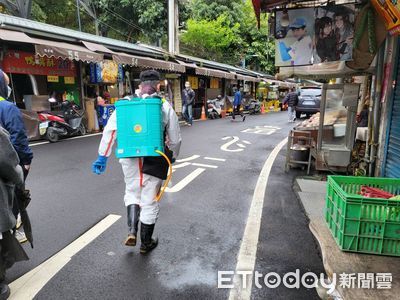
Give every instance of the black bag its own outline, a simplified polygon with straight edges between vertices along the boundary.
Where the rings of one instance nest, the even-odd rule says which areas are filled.
[[[145,174],[153,176],[158,178],[164,180],[167,178],[168,173],[169,165],[165,158],[161,156],[147,156],[149,157],[144,157],[143,162],[142,172]],[[173,156],[173,152],[166,147],[165,148],[165,152],[164,152],[171,162]]]

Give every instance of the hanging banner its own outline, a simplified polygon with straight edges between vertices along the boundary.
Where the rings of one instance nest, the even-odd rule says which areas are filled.
[[[190,84],[192,89],[198,89],[198,77],[192,76],[188,76],[188,80]]]
[[[5,53],[3,61],[3,71],[10,73],[21,74],[42,75],[65,76],[75,77],[77,73],[74,63],[68,60],[64,60],[52,57],[41,57],[37,56],[32,53],[24,52],[20,51],[10,50]]]
[[[354,33],[355,7],[352,3],[352,5],[331,5],[322,7],[299,9],[293,9],[276,12],[275,36],[276,39],[275,44],[276,49],[275,64],[277,67],[310,65],[324,62],[341,61],[348,61],[352,60],[352,46]]]
[[[384,20],[387,29],[391,35],[400,35],[400,3],[397,1],[385,0],[370,0],[375,9]],[[381,20],[377,20],[378,22]]]
[[[217,78],[211,78],[210,83],[210,88],[213,89],[219,89],[219,79]]]
[[[97,63],[90,63],[90,83],[107,83],[114,84],[118,82],[123,82],[124,74],[123,68],[121,64],[117,64],[117,63],[111,60],[104,60],[103,62]]]

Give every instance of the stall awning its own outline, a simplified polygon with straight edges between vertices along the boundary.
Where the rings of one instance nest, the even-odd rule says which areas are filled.
[[[105,53],[114,54],[115,52],[100,44],[98,44],[90,42],[85,41],[81,41],[84,46],[91,51],[96,52]]]
[[[24,33],[21,32],[8,30],[0,29],[0,39],[6,41],[18,42],[27,43],[32,43],[33,45],[33,39]]]
[[[104,58],[103,54],[93,52],[86,48],[85,47],[67,43],[51,41],[34,38],[32,38],[33,42],[35,45],[36,54],[40,56],[54,57],[59,58],[79,61],[92,62],[101,62]]]
[[[113,60],[120,64],[125,64],[139,67],[150,68],[165,70],[172,72],[176,72],[185,73],[186,71],[185,66],[172,62],[159,60],[145,57],[135,56],[129,54],[123,53],[114,53],[113,56]]]
[[[232,74],[222,71],[211,69],[198,67],[195,71],[197,75],[198,75],[221,78],[234,79],[234,75],[233,77]]]
[[[179,64],[184,66],[186,67],[193,68],[195,69],[199,67],[194,63],[195,62],[189,63],[178,60],[176,60]]]

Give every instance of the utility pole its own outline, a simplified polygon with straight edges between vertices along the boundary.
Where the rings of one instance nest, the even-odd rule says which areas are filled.
[[[78,23],[79,31],[82,31],[81,23],[80,14],[80,1],[78,0],[76,0],[77,14]]]
[[[178,1],[176,0],[168,0],[168,30],[169,48],[169,52],[172,54],[179,54],[179,41],[178,32],[179,20]]]

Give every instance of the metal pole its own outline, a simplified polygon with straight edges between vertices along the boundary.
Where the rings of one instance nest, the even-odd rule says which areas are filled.
[[[372,134],[371,149],[370,156],[371,164],[369,170],[369,175],[370,177],[374,176],[376,164],[376,157],[377,143],[379,139],[380,111],[381,103],[380,103],[382,88],[382,82],[384,70],[384,64],[385,46],[385,42],[380,48],[378,53],[377,60],[377,71],[376,75],[375,88],[373,100],[374,104],[373,105],[373,117]]]
[[[168,0],[168,31],[169,47],[169,51],[172,55],[176,53],[175,43],[176,39],[175,32],[176,34],[175,21],[175,4],[176,4],[175,0]]]
[[[81,23],[80,14],[80,0],[76,0],[77,11],[77,15],[78,23],[79,31],[82,31]]]

